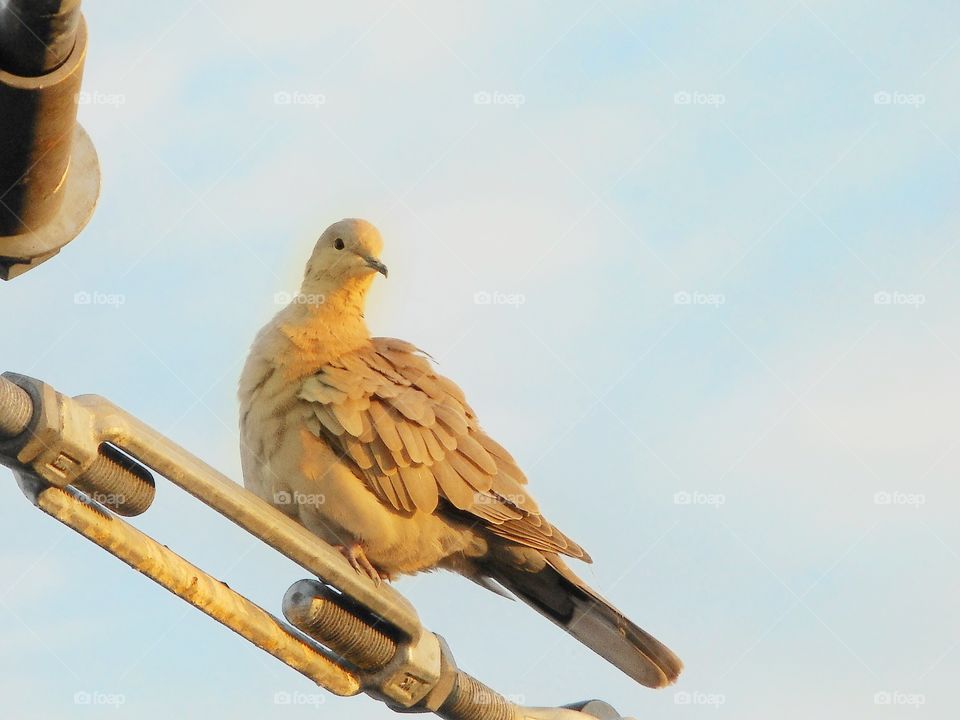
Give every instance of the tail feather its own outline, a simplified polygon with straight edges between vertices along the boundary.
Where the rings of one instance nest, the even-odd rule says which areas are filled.
[[[677,679],[683,667],[682,661],[668,648],[651,635],[632,622],[579,578],[558,556],[544,553],[548,564],[536,573],[501,562],[485,568],[486,573],[532,607],[638,682],[648,687],[657,688],[671,684]]]

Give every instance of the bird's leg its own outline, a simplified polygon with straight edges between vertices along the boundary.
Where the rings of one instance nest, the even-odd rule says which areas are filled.
[[[353,543],[349,545],[341,545],[335,546],[358,573],[370,577],[376,584],[380,584],[382,577],[381,573],[372,565],[366,556],[361,543]]]

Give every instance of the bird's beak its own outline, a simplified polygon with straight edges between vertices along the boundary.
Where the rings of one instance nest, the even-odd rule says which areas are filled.
[[[371,256],[364,256],[363,258],[367,266],[382,274],[384,277],[388,277],[388,268],[380,261],[378,259]]]

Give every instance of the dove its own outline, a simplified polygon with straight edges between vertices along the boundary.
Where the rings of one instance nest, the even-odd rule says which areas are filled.
[[[497,593],[518,597],[641,684],[658,688],[676,681],[683,664],[673,652],[626,617],[576,575],[562,557],[592,562],[586,551],[547,520],[527,488],[527,479],[510,452],[484,432],[459,386],[436,371],[428,355],[406,341],[370,336],[364,316],[365,295],[378,274],[388,275],[380,258],[384,240],[372,223],[345,218],[323,231],[306,266],[300,291],[255,337],[239,383],[242,472],[245,486],[339,550],[357,571],[377,582],[436,569],[452,570]]]

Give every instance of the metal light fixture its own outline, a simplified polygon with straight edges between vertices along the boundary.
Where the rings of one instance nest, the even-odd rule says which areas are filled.
[[[80,12],[80,0],[7,0],[0,4],[0,279],[9,280],[54,256],[83,229],[92,215],[100,192],[100,167],[92,141],[76,121],[87,42],[86,24]]]

